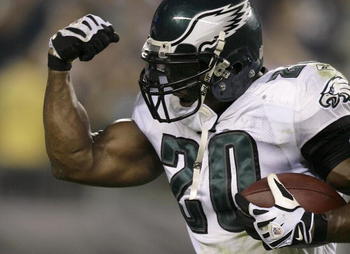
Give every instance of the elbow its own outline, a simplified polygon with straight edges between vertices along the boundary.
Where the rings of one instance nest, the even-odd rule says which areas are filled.
[[[69,174],[67,170],[66,170],[62,167],[52,164],[51,166],[51,170],[52,176],[58,180],[67,181],[69,181]]]
[[[70,181],[74,181],[79,180],[75,178],[81,177],[83,172],[89,172],[92,167],[93,163],[91,156],[87,156],[87,154],[75,153],[71,153],[73,154],[68,154],[52,156],[48,155],[51,163],[51,172],[54,177],[59,180]]]
[[[72,167],[72,165],[68,166],[65,166],[65,165],[58,162],[55,162],[51,161],[51,172],[52,176],[58,180],[73,182],[75,182],[80,179],[77,179],[76,180],[77,176],[79,178],[79,175],[81,178],[81,173],[80,167]]]
[[[57,156],[55,156],[51,153],[48,152],[47,154],[50,162],[51,168],[50,166],[52,176],[59,180],[65,180],[67,175],[67,168],[63,166],[63,165],[60,161]]]
[[[51,169],[52,176],[58,180],[62,181],[78,183],[84,183],[85,178],[83,177],[87,174],[84,174],[85,171],[83,172],[75,170],[69,170],[63,167],[56,166],[52,166]]]

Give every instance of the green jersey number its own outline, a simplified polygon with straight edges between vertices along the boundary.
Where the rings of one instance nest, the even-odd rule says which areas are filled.
[[[291,66],[290,67],[279,70],[272,74],[270,78],[266,83],[275,80],[280,76],[283,78],[298,78],[301,73],[306,66],[307,65],[302,64],[301,65],[297,65]]]
[[[236,208],[233,201],[233,193],[244,189],[261,178],[259,164],[258,155],[255,141],[248,133],[241,131],[232,131],[215,135],[210,141],[208,146],[209,158],[209,179],[210,197],[215,211],[217,215],[219,225],[224,229],[231,232],[239,232],[243,230],[236,221]],[[179,167],[179,171],[173,176],[170,182],[171,188],[177,200],[180,201],[186,191],[192,183],[193,170],[193,166],[198,150],[198,145],[194,140],[181,138],[177,138],[173,136],[165,134],[162,140],[162,146],[161,155],[162,161],[166,166],[173,167]],[[202,203],[198,200],[189,200],[185,199],[184,203],[187,213],[180,203],[180,209],[188,225],[194,233],[207,234],[207,219],[203,210]],[[231,186],[236,186],[234,191]],[[184,159],[179,160],[180,156]],[[233,180],[236,184],[232,184]],[[183,162],[180,166],[180,161]]]

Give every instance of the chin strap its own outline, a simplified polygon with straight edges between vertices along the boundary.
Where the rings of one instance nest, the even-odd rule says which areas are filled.
[[[193,175],[191,188],[190,195],[189,199],[192,200],[196,199],[198,190],[199,188],[200,180],[200,176],[202,164],[202,159],[203,161],[204,154],[208,139],[208,135],[209,131],[208,128],[202,128],[200,144],[196,160],[194,163],[193,168]],[[199,110],[201,111],[203,107]]]
[[[217,60],[223,50],[225,45],[225,32],[221,31],[219,34],[217,45],[214,51],[214,55],[217,57],[212,57],[210,61],[209,66],[213,64],[213,60],[214,62],[216,59],[216,62],[210,71],[205,74],[204,80],[206,84],[210,83],[211,80],[213,75],[217,68],[216,69],[218,62]]]
[[[190,195],[189,199],[192,200],[196,199],[200,183],[200,176],[202,164],[203,159],[206,146],[207,146],[209,130],[211,126],[205,126],[205,123],[201,131],[201,137],[197,157],[193,165],[193,173],[192,184],[190,188]],[[210,71],[205,74],[204,81],[205,81],[201,88],[201,106],[198,112],[199,114],[203,114],[204,116],[209,118],[212,113],[207,108],[203,107],[204,102],[209,86],[211,80],[213,75],[217,68],[218,61],[217,60],[220,55],[224,48],[225,44],[225,32],[221,31],[219,35],[217,45],[214,52],[215,56],[210,61],[209,65],[213,64],[213,61],[216,61]]]

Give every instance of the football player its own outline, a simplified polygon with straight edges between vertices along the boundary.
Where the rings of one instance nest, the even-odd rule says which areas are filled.
[[[297,64],[268,71],[263,67],[263,50],[261,26],[248,0],[164,0],[157,9],[152,22],[150,35],[145,42],[141,55],[146,62],[140,76],[140,94],[137,98],[131,120],[116,121],[100,133],[91,133],[87,114],[75,95],[69,72],[75,59],[86,61],[90,60],[111,43],[119,40],[111,24],[94,15],[87,15],[59,31],[50,39],[48,63],[49,71],[44,110],[44,118],[47,150],[52,166],[54,176],[64,180],[99,186],[131,186],[147,183],[165,172],[184,218],[196,253],[264,253],[267,249],[274,253],[335,253],[335,242],[350,242],[350,205],[322,214],[307,213],[284,188],[274,173],[284,173],[289,172],[309,174],[322,178],[340,191],[350,192],[350,151],[349,140],[350,118],[350,85],[344,76],[328,64],[314,62]],[[235,194],[241,191],[254,182],[268,175],[276,196],[289,196],[289,202],[278,202],[274,207],[262,210]]]

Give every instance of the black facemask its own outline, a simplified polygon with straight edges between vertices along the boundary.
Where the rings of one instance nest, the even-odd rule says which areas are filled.
[[[167,57],[161,58],[156,54],[149,53],[144,59],[147,63],[146,68],[142,71],[139,82],[142,94],[149,109],[154,118],[161,122],[172,122],[180,120],[192,115],[198,111],[202,103],[201,98],[201,87],[204,83],[203,76],[213,67],[208,64],[213,54],[205,52],[206,53],[178,53],[168,54]],[[170,96],[178,96],[181,104],[182,103],[192,106],[193,110],[181,116],[172,116],[169,111],[167,103],[168,104]]]

